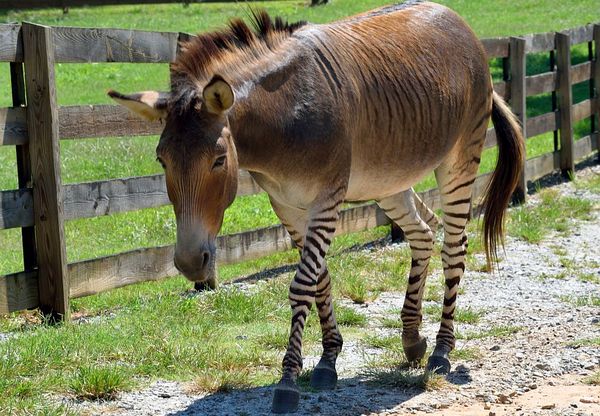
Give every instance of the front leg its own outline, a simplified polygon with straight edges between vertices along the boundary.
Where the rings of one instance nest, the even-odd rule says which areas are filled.
[[[318,281],[325,264],[324,259],[334,233],[338,215],[338,210],[343,198],[342,192],[338,192],[341,196],[329,199],[311,209],[302,248],[300,261],[289,289],[289,299],[292,311],[291,327],[288,347],[283,360],[283,376],[275,390],[272,410],[276,413],[286,413],[296,411],[299,403],[300,393],[296,380],[302,369],[302,336],[308,314],[317,295]]]

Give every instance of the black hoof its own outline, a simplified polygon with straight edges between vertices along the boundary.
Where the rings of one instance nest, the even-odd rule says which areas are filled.
[[[429,357],[427,367],[427,371],[429,371],[439,375],[446,375],[450,373],[451,365],[449,360],[446,357],[433,355]]]
[[[324,364],[319,363],[314,369],[312,373],[310,383],[311,387],[317,390],[331,390],[336,388],[337,382],[337,373],[334,367]]]
[[[194,285],[194,289],[199,292],[204,291],[212,290],[216,289],[217,284],[215,279],[211,279],[203,282],[195,282]]]
[[[403,349],[408,362],[412,364],[419,364],[425,355],[427,348],[427,341],[425,337],[421,336],[419,340],[415,344],[408,346],[404,346]]]
[[[274,393],[272,407],[272,413],[292,413],[297,411],[299,405],[300,395],[300,389],[291,381],[282,380],[275,388]]]

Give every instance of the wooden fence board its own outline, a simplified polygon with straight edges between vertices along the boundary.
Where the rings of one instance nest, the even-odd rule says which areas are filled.
[[[576,161],[581,160],[585,158],[593,152],[599,150],[598,133],[595,133],[590,135],[583,137],[576,141],[574,145],[574,158]]]
[[[572,108],[572,118],[574,123],[578,121],[586,118],[591,116],[595,112],[597,100],[595,99],[587,99],[583,101],[573,105]]]
[[[0,145],[22,145],[28,143],[26,112],[25,108],[18,107],[16,108],[0,108]]]
[[[555,49],[555,32],[547,32],[549,33],[529,34],[521,37],[525,39],[526,43],[525,49],[526,53],[533,53],[546,52]]]
[[[109,180],[69,185],[64,186],[65,219],[70,220],[80,218],[87,218],[165,205],[170,204],[166,190],[164,175],[153,175],[141,177]]]
[[[99,29],[60,27],[54,27],[52,31],[56,62],[120,62],[143,63],[168,63],[174,61],[177,45],[178,33],[164,32],[151,32],[117,29]]]
[[[23,50],[21,28],[21,24],[0,24],[0,62],[23,62]]]
[[[560,127],[560,114],[557,110],[556,112],[543,114],[538,116],[529,118],[527,121],[527,138],[534,137],[549,131],[554,131]]]
[[[573,119],[571,69],[570,35],[566,33],[556,33],[557,62],[558,82],[559,111],[560,119],[560,139],[561,171],[567,177],[571,177],[574,173],[573,144]]]
[[[90,295],[131,284],[140,282],[161,279],[179,274],[173,264],[174,246],[166,246],[136,250],[118,255],[105,257],[71,264],[68,266],[70,279],[70,298],[76,298]]]
[[[571,69],[571,79],[572,85],[591,79],[593,75],[594,66],[593,68],[593,62],[588,61],[572,66]]]
[[[589,42],[593,40],[593,24],[589,24],[587,25],[578,27],[565,30],[562,32],[570,37],[570,45],[574,45],[586,42]]]
[[[164,127],[164,125],[157,121],[153,122],[141,119],[133,114],[127,109],[118,105],[89,105],[85,106],[64,106],[59,108],[59,130],[61,139],[93,138],[102,137],[129,136],[152,135],[160,135]]]
[[[527,96],[532,96],[544,93],[553,91],[557,89],[557,76],[556,72],[549,72],[526,77]]]
[[[5,229],[21,227],[28,227],[34,225],[33,210],[33,198],[31,189],[22,189],[18,190],[0,191],[0,230]]]
[[[560,168],[560,151],[554,151],[556,152],[547,153],[528,160],[527,161],[525,166],[526,174],[529,180],[534,181]]]
[[[0,315],[27,309],[35,308],[39,305],[38,284],[37,272],[31,271],[29,272],[22,272],[0,276]]]
[[[481,43],[482,42],[488,56],[488,58],[503,57],[507,57],[509,52],[509,42],[508,38],[504,37],[502,38],[491,38],[481,39]]]
[[[30,151],[32,166],[33,195],[35,212],[34,216],[37,252],[40,302],[41,310],[53,319],[70,319],[66,250],[65,245],[63,217],[63,202],[60,173],[60,158],[55,81],[55,65],[51,40],[51,29],[48,27],[23,23],[24,61],[26,67],[27,113],[28,130],[30,138]]]

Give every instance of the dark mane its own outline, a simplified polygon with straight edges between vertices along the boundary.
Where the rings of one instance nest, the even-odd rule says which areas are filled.
[[[175,94],[174,100],[178,105],[188,106],[190,97],[186,98],[186,88],[196,83],[207,80],[211,75],[210,71],[219,60],[229,53],[244,52],[242,55],[259,56],[277,45],[281,39],[288,37],[300,28],[308,23],[304,21],[289,23],[278,16],[273,19],[265,10],[251,10],[251,20],[249,25],[241,19],[237,18],[230,21],[226,29],[200,34],[189,41],[181,43],[181,50],[171,67],[173,84],[172,89]]]

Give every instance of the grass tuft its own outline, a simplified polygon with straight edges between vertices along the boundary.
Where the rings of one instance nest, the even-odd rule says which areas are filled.
[[[366,316],[360,313],[349,307],[341,305],[337,305],[334,310],[337,323],[343,326],[351,326],[362,327],[367,324],[367,320]]]
[[[368,368],[364,370],[362,374],[366,379],[368,384],[378,387],[406,389],[414,388],[429,391],[440,390],[448,385],[447,381],[441,376],[434,373],[418,369],[410,368],[407,364],[394,366],[390,368],[380,367]]]
[[[244,389],[251,386],[249,369],[236,369],[232,371],[222,370],[205,371],[195,378],[191,386],[188,390],[192,393],[226,393],[235,390]]]
[[[468,340],[481,339],[491,337],[496,337],[501,338],[509,336],[522,330],[522,327],[518,326],[505,325],[496,327],[486,330],[475,332],[471,332],[463,333],[456,331],[456,338],[459,339]]]
[[[596,386],[600,386],[600,371],[596,371],[595,373],[583,379],[583,383]]]
[[[118,393],[130,389],[130,383],[121,369],[114,367],[82,367],[71,382],[70,387],[72,392],[77,398],[85,400],[113,400],[117,397]]]

